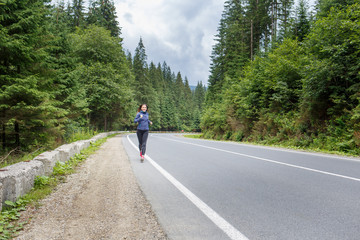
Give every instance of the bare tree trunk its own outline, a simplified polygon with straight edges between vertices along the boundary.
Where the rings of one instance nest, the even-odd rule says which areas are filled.
[[[104,121],[104,131],[107,131],[107,117],[105,114]]]
[[[57,9],[56,13],[57,11],[56,18],[56,22],[58,25],[59,13],[59,6],[55,9]]]
[[[265,52],[267,52],[268,46],[268,41],[267,37],[268,39],[267,31],[265,31],[264,42],[264,46]]]
[[[253,42],[254,44],[253,37],[253,21],[251,18],[251,41],[250,48],[251,56],[251,60],[253,60]]]
[[[20,145],[20,133],[19,124],[17,120],[16,119],[14,126],[15,124],[15,143],[18,148]]]
[[[274,1],[276,0],[273,0],[271,3],[271,40],[273,40],[274,36]]]
[[[285,32],[287,32],[287,14],[288,16],[287,11],[287,4],[285,4],[285,9],[284,7],[285,13],[284,20]]]
[[[2,148],[5,152],[6,144],[6,129],[4,121],[2,124]]]
[[[259,0],[257,0],[256,3],[256,13],[257,19],[256,24],[257,22],[256,27],[257,31],[256,31],[257,52],[260,52],[260,34],[262,30],[261,27],[261,22],[260,17],[261,19],[259,12]]]
[[[278,7],[277,0],[273,0],[272,3],[271,12],[272,10],[272,23],[271,32],[272,42],[276,40],[277,34],[277,21]]]
[[[277,28],[278,12],[278,5],[277,0],[274,0],[274,39],[276,42],[277,36]]]

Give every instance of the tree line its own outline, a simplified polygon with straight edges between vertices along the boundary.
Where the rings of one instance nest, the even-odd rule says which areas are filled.
[[[293,0],[227,0],[225,4],[211,58],[211,71],[204,112],[201,121],[201,127],[206,137],[244,141],[257,141],[271,143],[288,143],[293,146],[318,148],[359,154],[360,138],[360,74],[360,23],[360,4],[354,0],[317,0],[315,7],[311,13],[307,1],[301,0],[296,7]]]
[[[82,129],[89,129],[100,131],[134,129],[133,119],[138,105],[142,103],[149,103],[149,110],[153,124],[152,130],[199,130],[200,118],[205,95],[205,87],[200,81],[195,90],[191,91],[187,77],[183,78],[179,71],[176,75],[165,62],[157,64],[152,62],[148,64],[144,45],[141,38],[133,58],[131,52],[125,52],[122,45],[121,28],[116,19],[116,11],[113,0],[92,0],[87,8],[82,0],[74,0],[70,3],[60,2],[53,6],[50,0],[30,0],[14,1],[0,0],[0,126],[2,151],[5,152],[16,147],[24,151],[30,151],[41,146],[50,146],[64,142],[69,134]]]
[[[194,90],[191,90],[187,77],[182,77],[181,72],[175,74],[167,64],[166,62],[156,64],[153,62],[147,63],[147,57],[144,44],[141,38],[135,51],[134,58],[128,51],[127,58],[131,69],[134,74],[135,82],[135,96],[134,98],[137,103],[148,103],[153,124],[152,130],[166,130],[173,131],[177,130],[192,131],[200,131],[200,119],[205,97],[206,87],[199,81]]]

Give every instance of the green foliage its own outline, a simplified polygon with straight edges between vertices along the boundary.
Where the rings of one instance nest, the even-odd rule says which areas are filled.
[[[37,176],[34,181],[34,188],[40,189],[55,183],[56,182],[56,178],[52,177],[44,176]]]
[[[99,144],[100,146],[103,142],[102,140],[101,143],[97,143],[96,145],[93,145],[91,150],[87,150],[87,153],[77,154],[65,163],[63,162],[57,162],[53,169],[53,171],[52,175],[55,176],[63,176],[71,174],[75,171],[75,167],[79,165],[82,162],[88,157],[88,153],[89,151],[93,151],[94,147],[97,151]]]
[[[308,16],[307,9],[309,8],[307,3],[306,0],[300,0],[299,5],[296,10],[296,14],[297,16],[295,20],[294,19],[295,22],[292,27],[292,33],[288,35],[292,35],[295,37],[301,42],[305,39],[310,30],[310,17]]]
[[[89,110],[90,114],[90,123],[97,128],[107,130],[112,129],[113,125],[123,126],[128,124],[130,116],[133,97],[133,93],[131,86],[133,79],[128,67],[128,63],[124,54],[120,43],[117,38],[111,37],[110,32],[100,27],[94,26],[90,26],[89,28],[72,35],[72,42],[73,54],[80,62],[73,71],[74,76],[78,76],[85,95],[86,102],[86,106]]]
[[[209,138],[210,136],[212,137],[216,137],[220,136],[226,132],[228,127],[227,123],[226,106],[218,104],[216,104],[211,107],[204,110],[201,120],[201,125],[200,125],[202,129],[205,133],[204,136]]]
[[[303,115],[310,115],[311,120],[318,120],[329,119],[330,116],[337,117],[347,113],[347,111],[354,108],[358,102],[352,97],[358,93],[359,76],[360,38],[359,22],[357,20],[360,16],[360,4],[355,4],[346,10],[336,11],[331,11],[328,16],[317,21],[309,35],[306,44],[309,54],[312,58],[312,62],[304,79]]]
[[[184,136],[184,137],[198,139],[202,138],[203,135],[201,134],[187,134],[185,135]]]
[[[55,99],[55,95],[51,88],[52,80],[52,74],[47,67],[48,54],[46,49],[49,43],[49,39],[43,36],[47,34],[45,26],[48,12],[47,10],[46,1],[6,1],[4,6],[0,10],[0,15],[4,17],[0,19],[0,83],[0,120],[2,127],[2,144],[3,150],[10,148],[19,147],[27,151],[34,147],[29,144],[35,138],[39,144],[52,144],[62,133],[61,129],[63,122],[63,118],[66,112],[64,109],[59,108],[59,103]],[[16,134],[6,135],[6,132],[14,132]]]
[[[111,36],[109,31],[103,28],[94,25],[90,25],[87,29],[79,29],[76,33],[71,36],[71,44],[73,48],[74,56],[77,57],[80,62],[86,65],[96,62],[106,63],[111,63],[120,67],[124,63],[125,55],[122,51],[121,43],[119,39]]]
[[[17,231],[19,231],[23,229],[24,222],[22,223],[14,222],[20,218],[20,213],[26,209],[25,207],[28,202],[28,201],[21,199],[20,199],[15,202],[7,201],[5,201],[6,206],[2,211],[0,217],[0,239],[12,239]]]
[[[88,24],[94,24],[104,28],[110,31],[111,32],[111,36],[115,37],[119,37],[121,33],[121,29],[119,26],[119,24],[116,19],[117,18],[116,14],[116,10],[114,5],[114,1],[110,0],[93,0],[95,1],[91,1],[91,3],[88,14],[87,21]]]
[[[328,15],[332,8],[339,10],[346,8],[351,5],[355,4],[358,1],[354,0],[319,0],[316,2],[317,16],[319,19]]]
[[[113,0],[91,1],[89,8],[85,9],[83,0],[74,0],[66,4],[62,1],[52,6],[48,0],[23,1],[2,1],[0,11],[0,120],[1,154],[6,154],[15,149],[14,155],[19,156],[24,152],[30,152],[40,148],[49,149],[64,142],[78,140],[90,136],[93,132],[134,128],[133,120],[136,110],[136,105],[144,102],[148,103],[154,130],[199,130],[204,90],[199,86],[196,92],[196,106],[187,77],[183,78],[179,72],[178,78],[166,64],[147,64],[145,49],[141,39],[133,59],[129,53],[126,57],[122,46],[121,29],[116,19],[115,7]]]
[[[132,62],[132,70],[135,77],[135,94],[134,96],[137,106],[144,103],[148,104],[148,109],[152,123],[151,130],[181,130],[188,131],[199,130],[200,118],[206,91],[205,87],[200,83],[194,92],[190,89],[189,82],[186,75],[184,79],[180,72],[176,74],[172,72],[170,67],[164,62],[161,66],[160,62],[157,66],[152,62],[147,64],[147,57],[145,47],[141,37]]]
[[[74,171],[72,164],[69,162],[63,163],[65,162],[57,162],[53,169],[53,174],[54,176],[63,175],[67,175],[73,173]]]
[[[67,143],[76,142],[76,141],[89,139],[98,134],[97,132],[90,128],[83,127],[79,127],[75,125],[69,124],[68,123],[66,130],[66,135],[64,136],[65,140]]]
[[[239,74],[226,74],[222,55],[212,59],[217,71],[209,79],[209,89],[204,113],[200,124],[205,137],[228,139],[239,141],[254,141],[266,144],[288,146],[352,154],[359,155],[360,133],[359,97],[360,87],[359,80],[360,27],[358,19],[360,18],[360,5],[357,3],[347,6],[344,2],[323,0],[318,3],[324,7],[327,3],[334,7],[327,9],[323,18],[320,12],[315,23],[311,23],[310,18],[306,13],[306,4],[302,0],[298,9],[298,17],[291,28],[294,32],[268,49],[264,46],[264,52],[258,53],[252,61],[242,67],[233,65],[231,71]],[[231,29],[230,25],[224,25],[220,22],[221,27],[219,36]],[[214,48],[216,50],[227,45],[225,36]],[[219,71],[223,71],[223,75],[218,75]],[[219,77],[215,82],[215,77]]]
[[[27,222],[18,222],[22,211],[26,210],[26,206],[31,203],[36,205],[38,201],[44,198],[50,194],[59,182],[63,181],[64,177],[74,172],[76,168],[79,164],[85,160],[92,154],[99,149],[100,146],[109,138],[115,135],[111,135],[106,138],[101,139],[92,144],[89,148],[85,149],[65,163],[57,162],[55,167],[51,176],[37,176],[34,181],[34,188],[27,194],[18,199],[17,202],[5,201],[6,206],[3,209],[0,216],[0,239],[11,239],[16,236],[17,232],[23,229],[23,227]]]

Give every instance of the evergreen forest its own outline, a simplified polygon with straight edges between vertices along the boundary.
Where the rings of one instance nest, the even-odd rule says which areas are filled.
[[[209,79],[204,110],[201,121],[201,127],[205,137],[212,138],[286,145],[295,147],[336,151],[359,155],[360,151],[360,21],[360,2],[355,0],[317,0],[314,8],[310,8],[307,0],[300,0],[296,3],[292,0],[226,0],[211,58],[211,73]]]
[[[70,141],[73,133],[87,131],[92,133],[115,130],[134,130],[136,126],[133,122],[139,104],[147,103],[153,124],[151,130],[174,131],[201,131],[206,138],[265,143],[342,152],[360,155],[360,3],[356,0],[318,0],[312,9],[306,0],[226,0],[215,38],[207,86],[200,81],[192,91],[188,79],[179,72],[173,72],[164,59],[162,63],[149,62],[144,42],[141,37],[133,54],[122,47],[123,39],[113,0],[93,0],[85,6],[85,0],[60,1],[54,4],[51,0],[0,0],[0,128],[1,156],[14,152],[31,152],[41,148],[45,150]]]
[[[165,61],[161,63],[148,63],[145,47],[141,38],[134,54],[123,49],[120,24],[116,20],[116,9],[112,0],[92,0],[87,7],[83,0],[73,0],[67,3],[63,1],[55,4],[48,0],[0,0],[0,126],[1,152],[3,156],[11,152],[32,152],[40,148],[45,150],[69,141],[75,132],[95,132],[115,130],[134,130],[136,126],[133,121],[140,103],[148,103],[150,116],[153,123],[151,130],[171,130],[200,131],[200,120],[203,103],[205,99],[205,86],[200,81],[192,92],[188,79],[179,73],[174,73]]]

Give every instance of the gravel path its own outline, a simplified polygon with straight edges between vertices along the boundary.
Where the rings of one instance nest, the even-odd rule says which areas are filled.
[[[95,240],[104,239],[109,240],[132,239],[167,239],[166,235],[159,224],[155,215],[140,189],[132,170],[126,153],[122,145],[121,136],[117,136],[109,139],[97,152],[85,161],[75,174],[69,176],[64,184],[59,185],[58,189],[41,202],[42,206],[31,214],[32,218],[30,222],[16,239],[23,240],[31,239],[42,240],[60,239],[83,240],[88,239]]]

